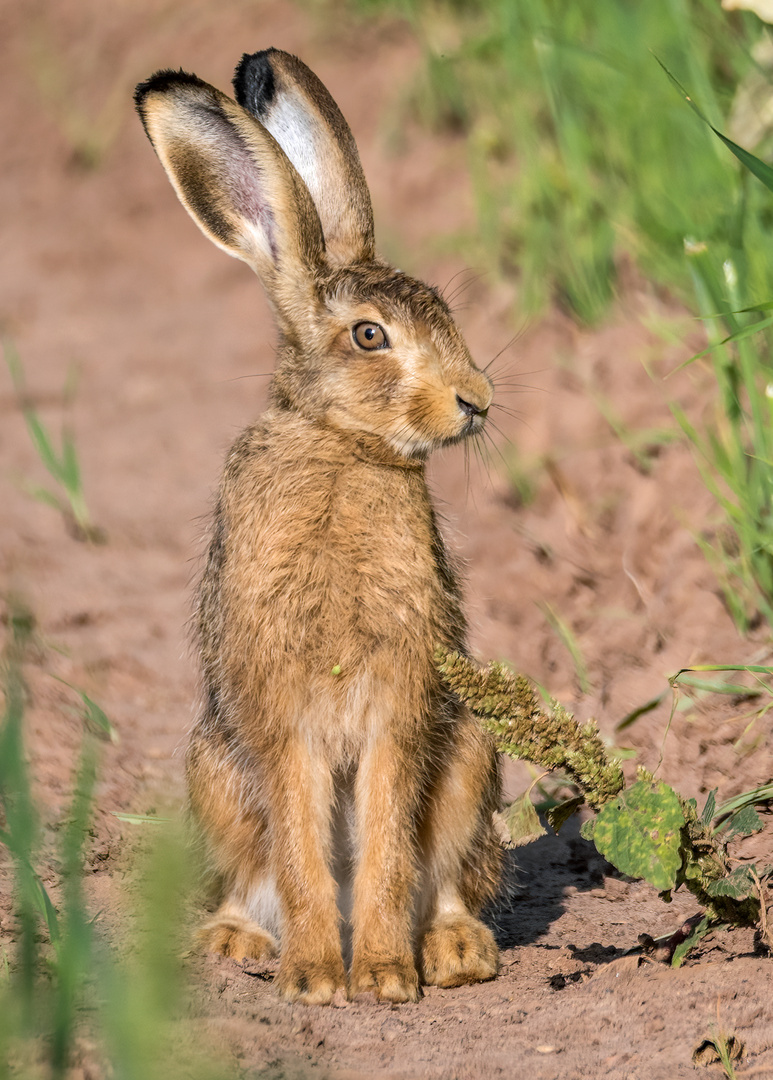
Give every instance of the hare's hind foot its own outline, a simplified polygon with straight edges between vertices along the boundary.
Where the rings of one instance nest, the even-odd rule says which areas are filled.
[[[253,921],[229,909],[227,905],[223,905],[210,920],[205,923],[198,932],[199,940],[205,951],[218,953],[236,960],[248,959],[259,960],[267,960],[277,957],[279,950],[278,943],[275,938]]]
[[[483,923],[470,915],[455,915],[437,919],[425,933],[421,948],[421,954],[423,981],[427,984],[447,988],[491,979],[496,976],[498,968],[498,950],[491,932]]]
[[[398,958],[363,955],[354,959],[350,980],[349,997],[352,999],[362,992],[374,992],[377,1000],[399,1004],[418,1001],[420,996],[418,975],[412,958]]]

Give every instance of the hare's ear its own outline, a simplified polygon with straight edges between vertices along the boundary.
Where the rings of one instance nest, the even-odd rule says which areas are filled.
[[[260,276],[273,299],[280,307],[283,287],[308,276],[324,257],[324,241],[318,215],[305,185],[274,138],[255,118],[218,90],[186,72],[160,72],[136,88],[135,100],[143,125],[182,203],[203,231],[222,249],[249,264]]]
[[[328,253],[338,260],[346,262],[371,259],[374,254],[374,231],[371,201],[355,142],[349,127],[329,92],[313,72],[295,56],[275,49],[245,55],[237,67],[233,82],[237,102],[255,116],[277,140],[309,190],[319,215]]]

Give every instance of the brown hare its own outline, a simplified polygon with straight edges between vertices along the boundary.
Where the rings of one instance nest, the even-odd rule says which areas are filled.
[[[448,987],[494,977],[499,959],[492,933],[476,916],[497,887],[501,853],[491,823],[499,798],[499,773],[492,744],[439,678],[432,658],[436,643],[466,648],[460,591],[441,538],[424,474],[428,453],[480,431],[492,399],[492,382],[475,365],[443,299],[434,289],[389,266],[375,255],[371,202],[352,133],[324,85],[297,57],[271,49],[243,57],[234,79],[236,101],[189,73],[161,71],[137,88],[136,103],[147,133],[182,203],[209,239],[253,268],[268,293],[279,327],[278,359],[267,412],[238,438],[227,458],[195,613],[204,682],[204,705],[186,753],[190,802],[223,883],[222,904],[202,930],[207,947],[231,957],[268,958],[282,949],[276,983],[284,999],[327,1004],[339,988],[393,1002],[417,1001],[422,983]],[[342,920],[351,928],[350,944],[342,950]]]

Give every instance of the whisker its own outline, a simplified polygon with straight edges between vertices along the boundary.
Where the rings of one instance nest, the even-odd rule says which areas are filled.
[[[443,289],[443,295],[446,302],[453,309],[458,310],[456,303],[457,298],[468,289],[470,288],[472,284],[482,279],[482,273],[466,268],[453,275],[446,288],[457,278],[464,274],[468,275],[465,279],[460,282],[450,295],[446,296]]]
[[[492,483],[489,457],[484,452],[485,443],[481,438],[480,433],[475,433],[473,440],[473,450],[483,471],[490,487]]]
[[[495,364],[498,359],[524,336],[531,324],[528,319],[516,332],[514,336],[509,340],[489,362],[483,370],[487,372]]]
[[[488,428],[492,428],[500,437],[504,442],[508,443],[512,441],[494,420],[489,415],[486,425],[482,430],[486,431]],[[518,418],[520,422],[526,423],[522,418]]]
[[[518,333],[508,341],[506,345],[501,348],[497,354],[488,362],[482,370],[487,373],[492,366],[507,350],[513,346],[518,339]]]
[[[486,442],[497,455],[501,461],[505,469],[508,470],[510,466],[499,447],[496,444],[490,432],[485,429],[483,429],[481,433]]]
[[[230,382],[239,381],[247,379],[266,377],[269,378],[273,376],[274,372],[267,372],[265,373],[256,373],[234,377],[225,381]]]
[[[469,446],[467,441],[465,441],[464,448],[464,464],[465,486],[465,492],[466,496],[469,496],[471,489],[470,461],[469,454]]]
[[[502,387],[507,388],[534,390],[540,390],[545,389],[538,385],[524,383],[521,377],[515,375],[510,378],[504,379],[493,378],[492,380],[495,390]]]
[[[496,408],[508,416],[519,421],[523,420],[525,414],[521,411],[512,409],[500,403],[492,402],[489,408]]]
[[[513,371],[513,377],[523,377],[530,376],[536,374],[542,374],[549,369],[543,367],[539,369],[533,369],[526,371],[521,372],[517,372]]]

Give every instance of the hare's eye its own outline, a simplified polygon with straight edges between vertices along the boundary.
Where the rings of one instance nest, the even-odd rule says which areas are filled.
[[[362,322],[355,325],[352,330],[352,335],[355,342],[360,348],[367,350],[374,350],[384,348],[389,348],[389,343],[385,331],[379,324],[372,322]]]

